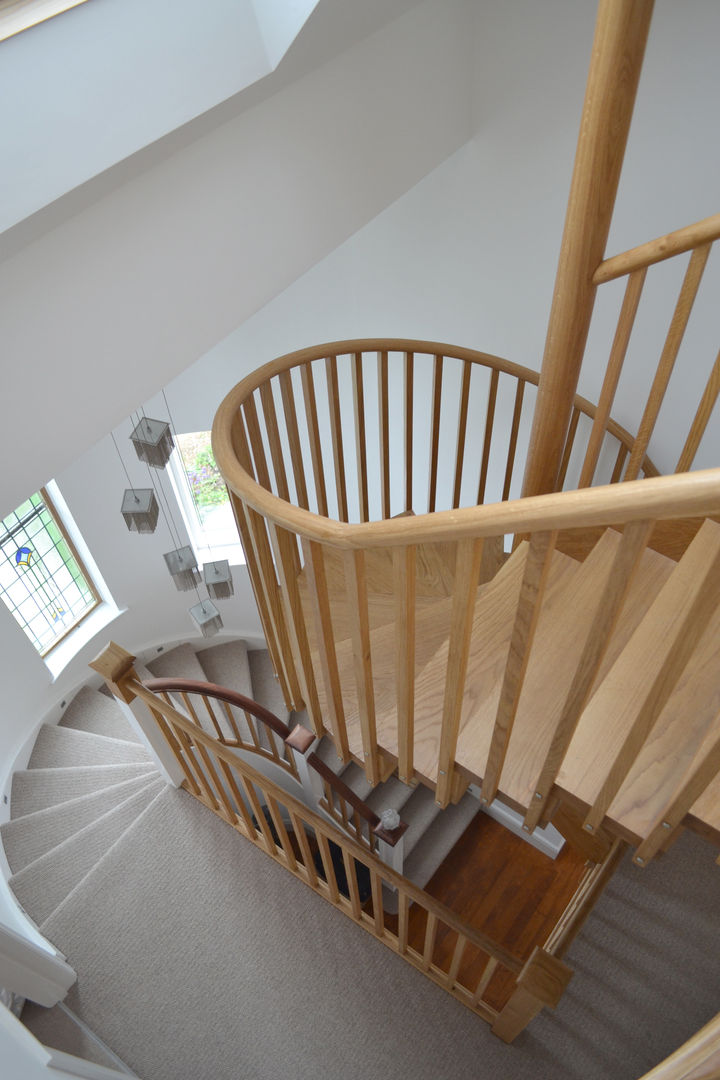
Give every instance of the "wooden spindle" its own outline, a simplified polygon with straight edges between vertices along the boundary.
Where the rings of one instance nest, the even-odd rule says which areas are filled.
[[[468,943],[467,938],[458,932],[457,939],[449,969],[446,978],[446,987],[451,990],[455,985],[465,950]]]
[[[221,743],[225,743],[225,736],[223,732],[211,703],[205,695],[201,695],[201,699],[205,708],[206,712],[211,723],[215,730],[218,739]]]
[[[319,514],[328,517],[328,508],[322,443],[319,427],[316,396],[312,366],[309,362],[302,365],[301,370],[301,376],[310,448],[316,499]]]
[[[375,936],[381,939],[384,935],[384,919],[382,889],[382,881],[377,871],[372,867],[370,871],[371,879],[371,886],[373,910],[373,916]]]
[[[391,516],[390,469],[389,420],[388,375],[388,351],[379,351],[377,360],[378,372],[379,442],[381,481],[381,500],[382,516],[385,520]]]
[[[398,886],[398,954],[403,955],[407,952],[409,931],[409,894],[403,890],[402,886]]]
[[[326,368],[330,419],[338,510],[338,516],[340,520],[345,522],[349,521],[342,428],[342,416],[340,406],[340,398],[336,355],[326,358]]]
[[[624,481],[637,479],[640,472],[682,341],[712,244],[705,244],[693,251],[686,273],[645,409],[625,472]]]
[[[677,465],[675,471],[677,473],[689,471],[691,467],[716,403],[720,389],[720,353],[719,351],[714,364]]]
[[[459,405],[458,424],[458,431],[456,451],[456,463],[452,506],[457,509],[460,505],[461,491],[462,486],[469,399],[472,364],[466,360],[463,364],[463,372]]]
[[[409,546],[393,548],[393,578],[395,605],[395,641],[398,759],[398,775],[402,782],[409,784],[414,774],[414,720],[415,698],[415,646],[416,546]]]
[[[317,872],[315,866],[307,835],[302,821],[293,809],[289,809],[289,812],[295,836],[301,853],[302,861],[309,884],[312,888],[317,888],[318,882]]]
[[[579,408],[575,407],[572,413],[562,457],[558,474],[557,486],[559,491],[563,489],[573,449],[579,421],[580,417],[580,412]]]
[[[625,780],[657,718],[665,705],[720,601],[720,542],[714,541],[712,555],[704,543],[705,529],[701,528],[682,559],[686,570],[684,595],[681,600],[682,608],[676,612],[672,623],[655,643],[655,657],[663,658],[642,700],[634,711],[634,716],[621,747],[602,784],[584,823],[584,828],[590,831],[600,826],[612,802]],[[626,646],[625,655],[631,657],[630,649]],[[637,637],[629,643],[637,642]]]
[[[281,848],[288,866],[291,871],[295,871],[297,866],[297,862],[293,848],[283,820],[280,808],[275,798],[268,793],[265,793],[266,803],[270,812],[276,832],[279,838]]]
[[[556,778],[594,684],[611,638],[654,526],[654,521],[638,521],[626,525],[606,581],[599,591],[600,601],[580,657],[570,688],[535,785],[533,800],[525,816],[524,824],[530,832],[537,826],[544,812]]]
[[[542,531],[533,534],[527,554],[526,561],[497,711],[482,788],[482,802],[490,804],[496,796],[522,689],[547,580],[557,537],[557,532]]]
[[[194,745],[188,734],[180,726],[172,725],[174,733],[183,749],[184,755],[195,775],[201,792],[208,805],[215,810],[219,809],[217,801],[201,765],[197,759],[194,750]]]
[[[280,373],[279,380],[292,467],[298,505],[304,509],[309,509],[309,503],[303,456],[298,423],[296,404],[291,372],[286,370]]]
[[[355,860],[348,852],[344,844],[341,844],[342,856],[346,877],[351,908],[352,916],[356,921],[362,921],[362,907],[359,894],[356,872],[356,865]]]
[[[413,352],[406,352],[404,358],[404,385],[405,407],[404,414],[405,456],[405,512],[411,512],[413,505],[413,461],[414,387],[414,356]]]
[[[616,483],[620,481],[622,475],[623,469],[628,453],[628,449],[624,444],[620,444],[613,471],[611,477],[610,483]]]
[[[510,437],[502,497],[502,501],[506,501],[509,497],[518,438],[519,428],[521,417],[525,384],[524,380],[518,380],[516,391]]]
[[[477,985],[473,998],[473,1004],[476,1005],[480,1002],[494,974],[499,962],[496,958],[491,956],[487,961]]]
[[[273,491],[265,450],[263,439],[254,396],[250,395],[243,404],[243,412],[251,449],[255,475],[258,483],[268,491]]]
[[[254,746],[257,751],[261,751],[264,749],[260,741],[257,728],[258,723],[254,717],[246,711],[244,711],[244,715],[250,734]]]
[[[349,550],[343,552],[347,597],[347,608],[350,621],[360,726],[367,779],[374,788],[380,781],[379,760],[376,727],[374,692],[371,655],[368,599],[364,552],[360,550]]]
[[[440,428],[441,420],[443,355],[435,355],[434,361],[432,412],[430,452],[430,462],[428,508],[428,512],[434,512],[436,508]]]
[[[493,369],[491,373],[485,427],[477,502],[479,506],[484,503],[488,472],[494,421],[499,379],[499,373],[497,369]]]
[[[336,750],[343,763],[349,762],[349,750],[343,703],[342,688],[338,666],[327,581],[323,545],[303,538],[302,542],[305,567],[308,584],[308,594],[315,624],[321,670],[325,689],[327,715]]]
[[[423,951],[423,966],[426,971],[432,967],[437,935],[438,923],[438,917],[433,913],[427,910],[427,916],[425,933]]]
[[[276,845],[263,811],[252,781],[247,778],[240,772],[238,776],[244,793],[255,821],[255,833],[260,832],[263,840],[263,845],[269,854],[274,857],[277,853]]]
[[[363,355],[360,351],[353,354],[353,391],[356,449],[358,476],[358,485],[360,520],[364,522],[369,521],[369,499],[368,484],[366,431],[363,370]]]
[[[232,769],[228,763],[220,757],[218,763],[233,796],[236,806],[236,815],[243,823],[245,835],[251,840],[255,840],[255,830],[250,815],[237,783]]]
[[[290,501],[290,497],[285,466],[284,453],[279,430],[271,380],[267,380],[260,387],[260,395],[267,436],[275,478],[275,487],[278,495],[286,501]]]
[[[284,607],[287,633],[291,650],[300,684],[303,699],[316,735],[320,738],[324,731],[301,597],[298,585],[299,561],[296,535],[271,523],[270,530],[280,588],[281,601]]]
[[[239,730],[237,726],[236,720],[230,705],[224,701],[220,704],[222,704],[227,720],[229,724],[235,740],[241,746],[243,741]]]
[[[578,486],[582,488],[592,484],[620,376],[624,363],[646,276],[646,267],[635,271],[629,276],[599,400],[594,419]]]
[[[149,706],[156,723],[162,732],[186,779],[187,784],[192,794],[199,797],[201,789],[196,781],[191,768],[183,753],[182,745],[171,726],[161,712],[153,706]],[[167,704],[171,704],[168,698]]]
[[[211,755],[200,739],[196,743],[198,752],[203,762],[207,776],[221,807],[218,811],[230,824],[234,825],[238,822],[234,808],[220,779],[214,767]]]
[[[441,727],[436,794],[437,803],[446,807],[451,798],[455,759],[464,695],[465,681],[484,540],[467,539],[458,541],[452,602],[451,621]]]
[[[316,838],[318,845],[324,870],[324,874],[328,889],[331,902],[335,904],[339,904],[339,891],[327,836],[322,832],[316,829]]]

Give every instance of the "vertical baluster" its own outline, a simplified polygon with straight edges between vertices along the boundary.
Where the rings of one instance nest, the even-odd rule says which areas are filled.
[[[343,551],[347,596],[347,608],[351,623],[351,633],[361,732],[367,780],[374,786],[380,781],[370,640],[369,614],[364,552],[360,550]]]
[[[439,447],[441,413],[443,359],[442,355],[436,355],[434,359],[434,368],[430,457],[429,493],[428,500],[428,512],[434,512],[436,507]]]
[[[298,585],[299,561],[296,538],[294,534],[271,523],[270,530],[280,586],[281,601],[284,606],[288,636],[305,704],[316,735],[320,738],[324,732],[303,609]]]
[[[426,971],[432,966],[437,934],[438,923],[437,916],[428,911],[427,916],[423,953],[423,966]]]
[[[485,428],[482,458],[477,500],[478,506],[484,503],[494,422],[494,417],[498,390],[499,374],[498,369],[493,369],[491,374]]]
[[[676,468],[675,473],[689,471],[691,467],[720,392],[720,351],[717,356],[711,372]]]
[[[370,868],[374,925],[375,936],[381,939],[384,935],[384,917],[382,897],[382,881],[377,871],[373,868]]]
[[[468,415],[470,385],[472,370],[472,363],[466,359],[463,363],[463,370],[458,421],[458,432],[456,452],[456,464],[452,508],[458,508],[460,503],[464,461],[467,423]]]
[[[611,350],[608,364],[584,460],[578,487],[586,487],[592,484],[620,376],[625,359],[646,276],[646,267],[629,274],[624,298]]]
[[[251,448],[255,475],[259,484],[269,491],[273,491],[255,400],[253,396],[249,396],[245,401],[242,408]]]
[[[214,728],[219,741],[222,743],[226,742],[225,736],[221,728],[217,717],[211,703],[205,695],[201,695],[201,699],[205,708],[206,712],[211,723]]]
[[[227,720],[233,734],[234,740],[241,746],[243,741],[236,722],[234,715],[230,706],[227,702],[223,701],[222,704]]]
[[[350,759],[343,703],[341,681],[338,667],[324,559],[324,550],[322,544],[302,538],[302,542],[309,597],[315,622],[318,650],[326,695],[326,707],[336,750],[344,764]]]
[[[257,728],[258,723],[252,715],[244,710],[244,714],[252,742],[253,742],[256,751],[264,750],[259,738]]]
[[[309,509],[309,503],[303,458],[291,371],[282,371],[279,376],[280,387],[287,433],[291,456],[291,461],[298,504],[302,509]]]
[[[353,830],[359,843],[363,843],[363,822],[358,813],[357,810],[354,810],[352,816]]]
[[[527,812],[524,823],[528,831],[532,831],[540,821],[555,780],[593,686],[627,595],[654,526],[654,521],[641,521],[626,524],[620,543],[601,593],[601,599],[576,669],[574,677],[536,783],[534,799]]]
[[[318,511],[319,515],[328,516],[328,509],[322,443],[319,430],[317,406],[312,367],[309,362],[301,366],[301,375],[313,471],[313,475]]]
[[[222,809],[221,814],[230,824],[235,825],[237,822],[237,816],[225,789],[214,767],[212,757],[210,751],[203,744],[203,740],[198,740],[197,745],[198,752],[201,757],[211,784],[219,799]]]
[[[558,490],[562,490],[564,485],[577,431],[580,414],[580,410],[574,406],[572,414],[560,465],[557,484]]]
[[[405,403],[404,419],[405,429],[405,512],[411,512],[413,504],[413,447],[414,399],[414,355],[411,351],[404,356],[404,381]]]
[[[625,481],[636,479],[639,474],[669,382],[712,244],[704,244],[694,250],[691,257],[645,409],[624,477]]]
[[[171,726],[161,712],[156,708],[150,705],[149,707],[156,723],[162,732],[185,776],[187,784],[192,794],[198,796],[202,792],[184,755],[182,746]],[[168,695],[163,695],[167,704],[171,704]]]
[[[619,482],[622,475],[623,468],[628,452],[627,447],[622,443],[619,448],[610,482],[613,483]]]
[[[211,787],[203,770],[195,755],[193,742],[188,734],[181,728],[173,725],[173,731],[182,747],[183,747],[184,755],[189,763],[197,779],[200,790],[205,799],[212,809],[217,811],[219,808]]]
[[[407,951],[408,945],[409,923],[409,896],[404,890],[402,885],[398,885],[398,952],[403,956]]]
[[[290,816],[296,838],[299,846],[309,885],[314,888],[317,888],[318,882],[317,874],[312,854],[303,822],[292,809],[289,810]]]
[[[277,848],[252,782],[239,773],[239,778],[242,788],[255,820],[255,831],[260,831],[263,839],[263,844],[270,856],[276,856]]]
[[[538,532],[532,535],[527,555],[524,574],[511,638],[497,713],[482,788],[482,803],[491,803],[496,795],[518,705],[542,602],[544,590],[551,563],[557,536],[557,532]]]
[[[458,933],[457,939],[449,969],[446,978],[446,988],[453,989],[457,981],[459,970],[468,941],[462,934]]]
[[[280,808],[274,797],[268,793],[266,799],[277,835],[289,869],[294,872],[297,867],[297,862],[293,848],[283,820]]]
[[[436,796],[438,804],[446,807],[451,797],[455,758],[464,696],[464,690],[478,583],[482,556],[483,540],[465,539],[457,542],[456,566],[452,602],[451,622],[441,728]]]
[[[238,786],[232,769],[226,761],[220,758],[218,762],[235,801],[237,809],[237,815],[243,822],[245,834],[251,840],[255,840],[255,830],[251,818],[244,800]]]
[[[260,387],[260,395],[264,418],[275,478],[277,494],[286,501],[290,501],[290,497],[285,466],[283,449],[280,437],[271,380],[267,380]]]
[[[395,634],[397,697],[398,773],[400,779],[407,784],[412,780],[414,773],[415,643],[416,555],[416,546],[393,548],[393,565],[395,608]]]
[[[391,515],[390,482],[389,413],[388,386],[388,351],[380,351],[378,355],[378,397],[381,483],[382,517],[388,519]]]
[[[506,501],[509,497],[515,458],[523,401],[525,384],[524,380],[518,380],[516,392],[506,467],[502,497],[502,501]]]
[[[336,356],[331,356],[326,359],[326,367],[331,430],[332,438],[337,500],[338,504],[338,515],[341,521],[348,522],[348,508],[345,469],[342,427],[342,417],[340,407],[340,399]]]
[[[325,878],[328,888],[331,902],[335,904],[339,904],[339,891],[336,877],[331,855],[328,839],[323,832],[316,830],[316,837],[323,865]]]
[[[369,521],[369,505],[366,434],[364,394],[363,371],[363,356],[361,352],[356,352],[353,356],[353,391],[357,462],[360,520],[364,522]]]
[[[342,855],[345,871],[351,907],[352,915],[355,920],[361,921],[362,917],[362,907],[359,894],[356,872],[356,865],[355,860],[348,852],[343,843],[342,848]]]
[[[489,957],[488,961],[484,968],[479,981],[477,985],[473,999],[473,1004],[476,1005],[481,1001],[484,993],[487,988],[498,965],[498,960],[493,957]]]

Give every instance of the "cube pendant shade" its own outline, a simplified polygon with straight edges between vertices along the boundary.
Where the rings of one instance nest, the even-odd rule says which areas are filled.
[[[159,506],[156,498],[153,489],[125,489],[121,511],[129,530],[141,533],[151,533],[155,531],[159,515]]]
[[[166,422],[143,417],[133,430],[130,436],[138,457],[142,461],[155,468],[160,469],[165,467],[174,447],[170,426]]]
[[[200,574],[195,556],[190,546],[185,546],[164,554],[164,559],[178,591],[187,591],[196,587],[200,582]]]
[[[228,560],[216,561],[203,564],[203,579],[210,597],[214,599],[222,599],[230,597],[234,594],[234,588],[230,565]]]
[[[210,600],[204,600],[189,609],[190,614],[197,627],[204,637],[211,637],[224,625],[217,609]]]

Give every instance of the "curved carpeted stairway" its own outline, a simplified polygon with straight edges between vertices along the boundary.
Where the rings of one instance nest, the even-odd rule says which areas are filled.
[[[0,828],[0,833],[11,872],[10,885],[22,907],[45,935],[73,960],[67,927],[92,926],[97,900],[112,870],[139,865],[158,839],[158,826],[179,798],[186,813],[206,819],[204,809],[183,793],[167,787],[113,699],[106,692],[83,687],[71,701],[58,725],[42,725],[26,770],[15,772],[12,785],[11,820]],[[432,790],[404,785],[394,776],[372,791],[361,768],[355,762],[343,767],[327,737],[319,745],[319,754],[374,811],[395,807],[409,826],[405,838],[406,874],[421,887],[428,881],[480,808],[471,795],[442,813],[435,803]],[[234,689],[258,701],[286,721],[303,720],[303,715],[290,720],[266,650],[249,651],[243,641],[226,641],[198,651],[186,643],[158,655],[146,666],[135,664],[141,678],[172,676],[205,680]],[[22,1017],[27,1026],[44,1044],[109,1065],[114,1064],[60,1006],[49,1010],[28,1003]],[[240,842],[228,829],[228,841]],[[77,987],[82,993],[82,973]]]

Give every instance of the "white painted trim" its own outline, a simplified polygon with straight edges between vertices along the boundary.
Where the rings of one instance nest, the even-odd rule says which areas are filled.
[[[118,1080],[118,1077],[137,1075],[129,1072],[109,1068],[48,1047],[49,1059],[47,1066],[51,1070],[60,1072],[67,1076],[79,1077],[85,1080]]]
[[[565,841],[561,834],[551,824],[543,828],[538,828],[532,833],[527,833],[522,829],[523,817],[501,802],[496,798],[490,806],[482,805],[481,809],[511,832],[550,857],[555,859],[564,846]],[[471,784],[468,789],[469,793],[480,799],[480,790],[477,785]]]
[[[76,973],[65,960],[58,955],[53,955],[6,926],[0,924],[0,984],[17,995],[28,998],[40,1005],[50,1007],[62,1000],[76,980]]]

